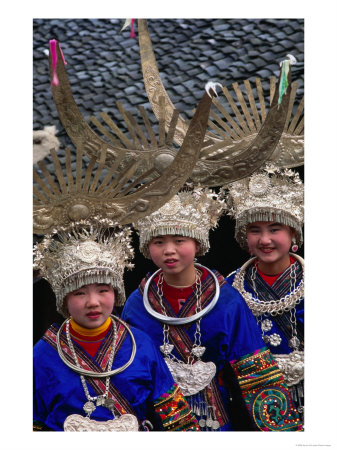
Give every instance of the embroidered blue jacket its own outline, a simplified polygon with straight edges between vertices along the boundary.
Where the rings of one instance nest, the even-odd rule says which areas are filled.
[[[270,354],[266,349],[254,317],[241,296],[221,275],[215,272],[221,285],[219,299],[215,307],[201,319],[201,345],[207,348],[201,360],[205,362],[211,361],[216,364],[217,372],[213,380],[215,385],[211,395],[214,398],[210,400],[221,426],[218,430],[227,431],[233,429],[233,401],[240,403],[240,399],[245,398],[252,423],[246,429],[280,430],[287,429],[297,430],[300,426],[297,414],[292,405],[278,369],[274,362],[266,363],[264,358],[269,358]],[[262,371],[264,370],[271,374],[268,379],[272,380],[274,374],[277,379],[277,386],[270,381],[271,389],[279,390],[282,384],[282,397],[286,398],[287,410],[290,414],[292,426],[288,427],[279,423],[273,428],[271,417],[262,417],[261,420],[256,418],[256,413],[253,406],[254,398],[260,395],[261,391],[267,384],[261,380],[266,376]],[[139,288],[130,295],[123,309],[122,317],[125,321],[147,333],[152,339],[158,349],[163,343],[163,324],[146,312],[142,296],[145,280],[143,280]],[[240,385],[241,393],[245,390],[244,383],[250,377],[255,377],[257,382],[252,391],[249,386],[243,396],[237,396],[236,388]],[[192,343],[197,325],[193,322],[191,326],[177,326],[177,328],[184,327]],[[258,364],[250,365],[250,369],[244,369],[236,362],[249,361],[252,354]],[[208,282],[208,291],[211,274],[202,283],[204,293]],[[233,365],[235,380],[228,381],[233,371],[228,370],[228,365]],[[152,296],[156,296],[157,286],[152,286]],[[190,405],[195,401],[190,397],[186,397]],[[179,358],[176,348],[171,352]],[[240,374],[236,373],[238,367],[244,372]],[[195,301],[191,296],[186,303]],[[242,408],[238,415],[243,418]],[[167,299],[163,298],[164,304],[168,305]],[[171,307],[171,316],[175,315]],[[171,330],[176,327],[170,326]]]
[[[166,413],[162,418],[160,409],[156,408],[158,402],[163,402],[162,397],[169,398],[172,410],[178,418],[184,413],[187,418],[175,424],[177,429],[183,429],[196,430],[196,422],[190,411],[184,398],[181,399],[181,393],[176,390],[173,379],[160,354],[146,335],[135,328],[131,328],[136,342],[136,353],[133,362],[123,371],[111,377],[110,384],[110,394],[114,395],[116,390],[121,397],[117,397],[117,409],[121,414],[129,413],[134,414],[140,423],[149,418],[153,426],[155,421],[160,429],[165,430],[174,429],[169,423],[170,416]],[[34,409],[33,416],[36,429],[42,427],[57,431],[63,431],[63,425],[66,417],[72,414],[86,415],[82,407],[87,401],[79,374],[75,372],[62,361],[55,346],[55,337],[59,327],[55,325],[46,331],[44,336],[34,347],[33,353],[34,385]],[[89,355],[78,345],[74,343],[78,357],[90,365],[92,370],[102,371],[100,364],[109,358],[103,356],[110,350],[106,342],[108,334],[93,358]],[[113,363],[112,369],[120,367],[129,361],[132,350],[132,342],[129,334],[127,333],[116,353]],[[99,421],[111,420],[115,416],[106,408],[99,405],[89,418]],[[91,396],[98,396],[89,382],[90,378],[86,377],[88,389]],[[107,348],[102,353],[103,345]],[[66,341],[63,335],[64,343],[66,347]],[[104,383],[106,378],[101,378]],[[176,396],[179,400],[175,401]]]

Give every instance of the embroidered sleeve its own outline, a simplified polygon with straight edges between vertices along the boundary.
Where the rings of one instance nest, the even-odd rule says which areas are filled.
[[[160,417],[164,427],[165,431],[200,431],[200,429],[196,419],[190,408],[179,387],[175,384],[155,401],[154,407],[156,412]]]
[[[301,431],[303,427],[297,411],[294,407],[287,387],[282,374],[275,362],[269,350],[265,348],[246,355],[240,359],[235,361],[230,361],[236,375],[240,386],[245,403],[258,429],[262,431]]]

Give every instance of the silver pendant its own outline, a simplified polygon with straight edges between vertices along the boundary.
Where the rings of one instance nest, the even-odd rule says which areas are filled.
[[[105,397],[104,395],[101,395],[97,398],[96,403],[96,407],[101,406],[106,408],[113,412],[114,410],[114,403],[113,399]]]
[[[138,431],[138,421],[136,417],[130,414],[124,414],[118,418],[106,421],[98,421],[90,419],[91,418],[81,416],[81,415],[74,414],[67,417],[64,423],[64,431],[86,432],[97,431],[101,432],[104,431]]]
[[[161,352],[166,356],[170,354],[172,351],[174,347],[174,345],[166,343],[160,346],[160,348]]]
[[[300,344],[300,340],[295,336],[293,336],[289,341],[289,345],[291,348],[296,349],[298,348]]]
[[[213,427],[212,426],[213,420],[210,418],[209,417],[206,421],[206,426],[209,428]]]
[[[277,333],[273,333],[272,335],[268,336],[269,337],[269,341],[270,345],[275,346],[281,345],[282,339]]]
[[[104,403],[104,407],[110,410],[110,411],[114,411],[114,407],[115,403],[114,403],[113,399],[110,398],[106,398]]]
[[[272,354],[278,366],[284,377],[286,384],[289,386],[295,385],[304,379],[304,351],[294,351],[289,354]]]
[[[273,322],[271,320],[267,319],[266,319],[261,322],[261,330],[265,332],[269,331],[272,327],[273,326]]]
[[[100,406],[105,406],[105,400],[106,400],[104,396],[102,395],[98,396],[98,397],[96,401],[96,405],[97,407]]]
[[[89,417],[90,415],[96,408],[95,404],[93,402],[89,401],[84,404],[83,409],[88,415]]]
[[[206,426],[206,420],[204,419],[200,419],[199,421],[199,425],[202,429],[203,428]]]
[[[199,346],[195,346],[197,347],[193,347],[191,351],[192,354],[199,358],[203,355],[206,349],[205,347]]]
[[[217,430],[220,426],[219,422],[216,420],[215,419],[212,423],[212,429]]]
[[[174,379],[181,389],[184,396],[194,395],[209,385],[216,373],[216,365],[212,362],[204,362],[199,360],[193,365],[177,362],[165,357],[165,361]]]

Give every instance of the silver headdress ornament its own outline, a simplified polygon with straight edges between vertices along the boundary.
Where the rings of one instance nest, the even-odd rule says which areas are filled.
[[[47,280],[51,285],[56,297],[57,310],[65,317],[69,316],[64,300],[67,294],[87,284],[96,283],[110,284],[115,290],[116,298],[114,303],[118,306],[123,305],[125,301],[123,274],[125,267],[132,268],[134,264],[130,262],[133,256],[133,249],[131,245],[131,229],[127,227],[119,229],[109,229],[112,223],[107,220],[97,218],[97,223],[78,222],[67,228],[59,228],[56,233],[46,235],[43,240],[34,247],[34,269],[39,269],[41,276]]]
[[[215,87],[205,92],[197,107],[179,151],[173,145],[173,136],[176,125],[177,111],[171,121],[169,132],[165,132],[166,103],[163,97],[160,101],[160,110],[159,131],[156,133],[144,108],[139,107],[144,124],[142,128],[131,115],[119,102],[118,106],[130,134],[124,134],[107,113],[102,113],[101,117],[109,128],[104,127],[96,118],[91,120],[104,136],[103,140],[85,120],[74,100],[65,69],[63,55],[57,41],[53,40],[50,44],[49,61],[50,65],[51,87],[55,104],[61,121],[68,135],[76,147],[76,161],[72,163],[70,150],[66,149],[65,157],[59,158],[55,151],[51,151],[54,168],[51,174],[42,160],[38,163],[39,169],[34,171],[34,233],[45,235],[60,224],[68,224],[75,220],[89,220],[102,210],[106,208],[108,217],[115,220],[117,224],[129,224],[159,208],[175,194],[187,180],[198,158],[205,134],[213,95],[216,95]],[[84,177],[82,168],[85,157],[89,157],[90,161]],[[73,174],[73,165],[75,165],[75,178]]]
[[[140,250],[148,259],[150,256],[148,246],[149,241],[154,237],[164,235],[179,235],[194,238],[201,245],[197,255],[204,255],[209,250],[209,230],[216,227],[219,219],[224,209],[224,203],[215,192],[209,189],[204,189],[199,187],[192,190],[183,190],[178,193],[168,202],[162,207],[150,215],[136,222],[135,227],[139,231],[140,246]]]
[[[304,186],[300,178],[298,173],[290,169],[280,169],[270,164],[266,166],[249,177],[235,182],[228,186],[228,191],[221,191],[225,198],[226,204],[226,213],[236,219],[235,233],[235,237],[238,242],[243,248],[247,249],[246,226],[250,223],[258,221],[275,221],[289,226],[295,229],[296,233],[296,240],[299,247],[303,243],[302,230],[304,219]]]
[[[189,182],[208,187],[222,186],[251,175],[268,161],[272,161],[279,167],[295,167],[303,164],[304,144],[303,130],[304,126],[304,97],[298,102],[296,96],[298,82],[291,83],[291,66],[297,62],[293,55],[287,55],[285,60],[280,63],[281,68],[278,83],[273,75],[269,82],[269,92],[264,93],[263,81],[257,77],[253,86],[249,80],[244,80],[242,87],[236,82],[229,88],[223,86],[221,99],[214,98],[207,130],[199,159],[189,177]],[[149,33],[145,19],[139,19],[138,23],[140,55],[144,82],[148,98],[156,117],[160,117],[160,99],[164,97],[167,106],[165,128],[169,129],[170,119],[174,114],[174,106],[165,88],[159,72]],[[173,137],[177,144],[182,143],[189,123],[180,114],[176,119],[177,123]]]
[[[51,150],[53,165],[49,169],[42,160],[38,164],[38,170],[34,170],[34,188],[33,233],[46,236],[34,249],[34,268],[40,270],[40,274],[49,281],[56,295],[58,311],[67,316],[67,311],[63,304],[66,294],[86,284],[97,283],[111,284],[117,291],[116,306],[124,303],[123,271],[125,267],[131,267],[130,259],[133,253],[130,243],[130,229],[120,231],[117,227],[129,224],[159,208],[177,192],[186,180],[198,157],[205,133],[212,95],[216,95],[215,88],[205,93],[198,106],[188,132],[178,154],[162,167],[146,164],[148,160],[160,155],[160,148],[170,145],[175,124],[173,119],[171,132],[166,136],[163,126],[159,124],[159,138],[158,142],[143,109],[143,116],[151,141],[153,149],[146,143],[144,135],[134,120],[126,111],[121,110],[132,137],[130,141],[109,118],[105,117],[125,146],[120,145],[114,137],[112,144],[97,136],[85,121],[74,102],[64,66],[65,62],[59,44],[55,41],[50,41],[50,64],[51,86],[55,103],[66,130],[76,147],[76,160],[73,166],[69,147],[65,151],[65,158],[61,157]],[[163,114],[166,107],[162,102]]]
[[[166,189],[177,192],[176,186],[187,181],[207,187],[222,186],[250,175],[274,155],[283,131],[287,130],[286,141],[287,151],[277,150],[277,158],[289,166],[288,143],[297,148],[291,154],[291,163],[294,167],[302,157],[303,140],[298,143],[297,134],[301,134],[303,126],[302,115],[302,103],[291,120],[296,89],[294,84],[282,94],[282,102],[278,102],[279,95],[274,94],[290,84],[291,71],[282,69],[278,84],[273,76],[270,82],[270,107],[266,106],[261,80],[256,79],[256,88],[251,86],[248,80],[244,82],[249,101],[249,107],[244,99],[245,95],[237,84],[232,84],[240,105],[241,113],[226,86],[222,90],[228,101],[227,108],[213,101],[213,113],[203,97],[190,122],[183,119],[173,104],[161,80],[145,19],[138,19],[139,46],[143,76],[146,92],[153,111],[159,123],[159,139],[157,140],[144,108],[139,107],[146,130],[124,109],[120,102],[116,103],[128,129],[128,135],[122,132],[107,113],[102,112],[99,118],[92,117],[91,121],[97,131],[103,135],[104,139],[85,121],[74,100],[62,61],[61,53],[57,47],[50,59],[50,69],[53,79],[60,80],[58,84],[52,83],[53,96],[62,122],[69,136],[77,147],[89,157],[96,156],[105,148],[106,158],[102,166],[109,168],[119,161],[121,165],[131,161],[138,165],[133,174],[142,179],[160,175],[166,168],[167,174],[161,178],[166,181]],[[152,191],[144,194],[157,196],[157,208],[166,203],[160,190],[152,186]],[[289,70],[290,61],[284,61],[281,66],[286,65]],[[150,214],[155,209],[145,211]],[[212,83],[216,87],[220,83]],[[132,221],[138,220],[133,216]],[[159,206],[159,199],[163,200]]]

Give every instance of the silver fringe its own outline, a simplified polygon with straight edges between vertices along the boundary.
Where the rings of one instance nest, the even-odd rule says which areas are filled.
[[[162,225],[155,227],[146,229],[142,229],[140,235],[140,250],[146,258],[150,258],[150,252],[149,254],[148,244],[152,238],[157,236],[174,235],[179,235],[192,238],[196,240],[200,245],[199,251],[196,256],[200,256],[205,254],[209,249],[210,246],[209,241],[208,230],[199,229],[194,226],[186,224],[169,224],[164,226]]]
[[[283,210],[272,208],[268,209],[264,208],[254,208],[246,211],[239,216],[236,221],[235,232],[235,238],[242,248],[247,249],[246,228],[248,224],[259,221],[272,222],[278,222],[288,226],[295,229],[296,233],[296,242],[299,247],[303,244],[302,228],[298,221],[295,220],[295,218],[285,211]]]
[[[57,310],[65,317],[69,317],[69,314],[65,305],[64,304],[64,300],[66,295],[88,284],[101,283],[111,285],[116,291],[115,306],[122,306],[125,302],[125,293],[123,280],[110,270],[102,268],[103,269],[86,269],[80,272],[74,273],[64,280],[61,288],[55,289]]]

